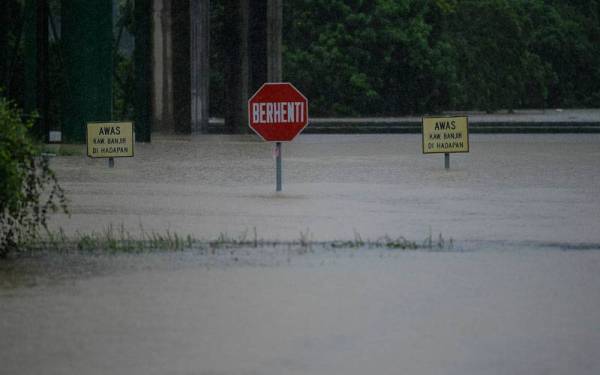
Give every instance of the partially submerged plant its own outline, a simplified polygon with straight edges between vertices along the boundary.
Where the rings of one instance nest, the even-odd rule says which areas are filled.
[[[6,256],[9,252],[18,250],[23,244],[37,237],[40,228],[47,228],[47,222],[49,213],[61,210],[67,213],[66,198],[63,190],[60,186],[54,173],[50,168],[48,158],[39,156],[39,151],[28,134],[34,123],[34,117],[24,121],[22,112],[12,103],[5,98],[0,97],[0,257]]]
[[[48,231],[45,238],[37,238],[26,243],[26,247],[32,250],[68,251],[103,252],[115,253],[122,252],[140,252],[156,250],[165,251],[179,251],[189,249],[208,250],[210,254],[216,254],[220,250],[231,249],[272,248],[284,248],[295,251],[299,254],[313,253],[317,249],[378,249],[401,250],[453,250],[453,239],[445,240],[441,234],[435,242],[430,234],[421,245],[402,236],[394,237],[387,235],[375,240],[365,240],[355,231],[353,240],[323,241],[316,241],[309,229],[300,233],[299,239],[294,241],[260,240],[255,228],[251,239],[246,231],[236,237],[223,232],[211,240],[199,240],[190,235],[182,235],[170,230],[162,232],[147,231],[141,226],[137,234],[131,234],[122,223],[118,228],[110,225],[99,232],[83,233],[77,232],[69,237],[61,228],[57,233]]]

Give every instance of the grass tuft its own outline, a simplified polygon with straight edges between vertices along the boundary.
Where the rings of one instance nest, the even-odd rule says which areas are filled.
[[[57,252],[71,251],[117,253],[139,253],[149,251],[180,251],[188,249],[198,249],[207,250],[212,254],[216,254],[218,250],[225,249],[248,248],[283,247],[296,250],[300,253],[314,252],[314,247],[329,249],[370,249],[374,248],[394,250],[420,250],[441,251],[454,249],[454,242],[452,238],[446,240],[440,233],[435,240],[430,230],[429,234],[421,244],[410,240],[403,236],[393,237],[387,235],[375,240],[366,240],[354,229],[354,240],[316,241],[308,228],[304,231],[300,231],[298,241],[268,241],[259,238],[255,227],[250,237],[247,230],[235,237],[222,232],[215,238],[211,240],[200,240],[189,234],[182,235],[169,229],[163,232],[147,231],[141,226],[135,235],[129,232],[123,224],[116,227],[111,224],[98,232],[85,233],[77,232],[71,235],[67,235],[62,228],[57,231],[47,231],[45,235],[20,245],[22,250],[45,250]]]

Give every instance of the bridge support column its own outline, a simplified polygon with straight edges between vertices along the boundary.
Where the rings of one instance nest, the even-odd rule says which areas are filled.
[[[224,37],[224,49],[225,115],[225,133],[247,133],[247,108],[249,76],[248,51],[248,22],[249,0],[224,0],[224,10],[226,15],[224,29],[226,33]]]
[[[152,118],[152,53],[152,0],[136,0],[134,5],[135,29],[135,49],[134,53],[135,81],[135,96],[134,100],[135,114],[135,128],[136,140],[139,142],[151,142]]]
[[[85,126],[88,121],[110,121],[112,113],[112,58],[113,50],[112,0],[83,1],[75,0],[62,0],[61,15],[62,13],[61,31],[65,61],[67,87],[64,96],[63,123],[63,139],[68,142],[83,142],[85,137]]]
[[[282,25],[283,21],[282,10],[282,0],[267,0],[267,74],[269,82],[280,82],[282,79]]]
[[[34,132],[41,140],[48,141],[49,131],[48,123],[49,105],[49,83],[47,71],[48,59],[48,5],[46,0],[27,0],[25,4],[24,26],[25,84],[24,110],[28,115],[36,111],[39,117],[35,125]],[[4,8],[1,12],[8,12]]]
[[[191,127],[193,133],[207,133],[208,129],[209,109],[209,94],[210,72],[209,68],[210,14],[210,0],[190,0],[190,62],[191,118]]]

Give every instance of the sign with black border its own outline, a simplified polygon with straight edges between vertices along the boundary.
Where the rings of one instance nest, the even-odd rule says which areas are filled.
[[[469,147],[468,116],[448,116],[444,117],[422,117],[422,148],[423,154],[443,153],[447,154],[452,153],[469,153]]]
[[[128,157],[133,157],[135,140],[134,135],[134,127],[132,122],[89,122],[86,130],[87,156],[93,158],[105,158]]]

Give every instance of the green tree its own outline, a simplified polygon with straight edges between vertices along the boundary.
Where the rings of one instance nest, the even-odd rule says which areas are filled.
[[[47,159],[41,158],[29,135],[29,131],[34,123],[32,118],[24,122],[22,118],[22,112],[13,104],[3,97],[0,97],[0,257],[6,256],[10,251],[17,250],[20,244],[37,236],[40,228],[46,228],[49,213],[61,209],[67,213],[65,194],[63,190],[59,185]]]
[[[523,106],[528,96],[543,102],[549,75],[549,67],[543,64],[540,58],[529,49],[525,13],[521,12],[519,2],[504,0],[466,0],[458,2],[449,31],[452,45],[458,55],[457,72],[460,85],[459,91],[453,93],[455,107],[469,109],[475,108],[492,111],[502,108],[514,109]]]
[[[563,106],[600,106],[600,8],[598,0],[579,0],[567,2],[560,0],[330,0],[291,0],[285,3],[284,76],[297,85],[311,98],[313,113],[321,115],[351,115],[421,113],[455,109],[481,109],[490,111],[528,107]]]
[[[338,0],[332,1],[312,0],[308,1],[291,1],[286,4],[284,63],[284,75],[286,79],[295,82],[311,99],[313,111],[323,115],[359,115],[421,112],[430,109],[441,84],[440,74],[444,74],[443,62],[445,45],[433,45],[430,36],[432,28],[424,21],[429,7],[429,1],[404,0],[348,1]]]
[[[325,115],[353,115],[419,113],[436,110],[446,100],[448,88],[454,81],[455,73],[453,56],[446,39],[433,39],[432,28],[427,21],[432,6],[429,1],[404,0],[350,1],[313,1],[289,1],[287,10],[284,58],[284,74],[288,80],[295,82],[311,98],[313,113]]]
[[[526,13],[530,16],[533,25],[530,41],[531,51],[539,56],[542,60],[550,65],[555,78],[549,87],[548,101],[550,106],[562,106],[566,107],[587,106],[596,107],[600,106],[600,6],[597,0],[573,1],[543,1],[539,0],[527,3]]]

